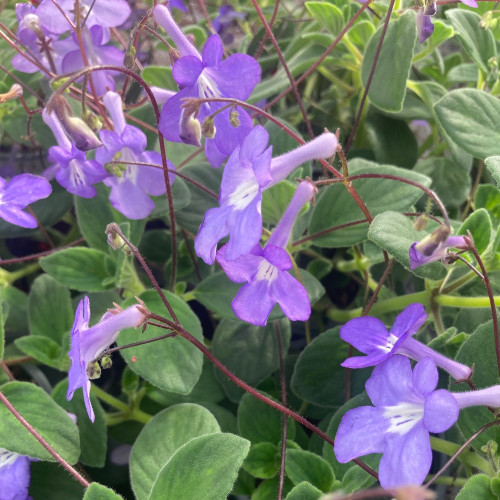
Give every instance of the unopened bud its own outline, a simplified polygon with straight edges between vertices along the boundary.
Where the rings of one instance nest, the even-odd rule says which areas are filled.
[[[213,118],[209,116],[204,121],[201,127],[201,132],[203,136],[209,139],[213,139],[215,135],[216,131],[216,127],[215,127]]]
[[[123,62],[124,66],[129,69],[133,69],[135,64],[136,49],[135,48],[132,43],[129,43],[129,44],[126,51],[125,52]]]
[[[181,55],[180,53],[177,49],[173,48],[172,47],[169,51],[169,56],[172,67],[181,57]]]
[[[199,147],[201,146],[201,128],[200,123],[192,114],[188,114],[187,108],[182,110],[180,122],[180,138],[184,143],[193,145]]]
[[[230,118],[229,120],[232,127],[236,128],[240,126],[239,114],[238,113],[236,110],[232,110],[230,113]]]
[[[415,219],[414,224],[414,228],[418,231],[422,231],[426,229],[428,225],[429,219],[426,215],[420,215]]]
[[[117,232],[118,227],[116,223],[110,223],[107,227],[105,233],[107,236],[107,242],[115,251],[122,250],[125,255],[132,255],[132,252],[130,248],[123,239]]]
[[[87,365],[86,373],[87,373],[89,379],[91,380],[100,378],[101,374],[101,368],[98,362],[96,361],[97,362],[92,362]]]
[[[94,113],[91,112],[87,110],[83,116],[83,118],[93,131],[97,133],[98,132],[102,129],[102,121],[100,117]]]
[[[22,87],[18,84],[13,84],[8,92],[3,94],[0,94],[0,103],[3,103],[8,101],[22,97],[23,93],[23,91]]]
[[[424,1],[424,9],[423,14],[426,16],[433,16],[435,15],[437,10],[436,3],[434,0],[428,0]]]
[[[483,15],[479,24],[480,28],[485,29],[495,29],[498,24],[498,18],[493,16],[494,15],[492,11],[488,11]]]
[[[101,360],[101,365],[102,369],[108,369],[112,367],[112,361],[110,356],[108,355],[106,356],[104,356]]]

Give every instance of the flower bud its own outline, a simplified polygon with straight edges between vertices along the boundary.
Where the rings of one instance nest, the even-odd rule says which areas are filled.
[[[201,132],[203,136],[209,139],[213,139],[215,135],[216,131],[213,118],[209,115],[204,121],[201,128]]]
[[[238,113],[236,109],[233,109],[230,113],[230,117],[229,121],[232,127],[236,128],[240,126],[239,114]]]
[[[135,64],[136,49],[135,48],[132,43],[131,44],[130,42],[124,55],[123,64],[127,69],[133,69]]]
[[[94,132],[99,132],[102,128],[102,121],[100,117],[94,113],[88,111],[87,110],[83,116],[83,118],[85,121],[90,127]]]
[[[450,234],[450,227],[443,225],[441,225],[436,229],[429,235],[418,243],[415,247],[418,252],[424,256],[429,256],[433,254],[439,246],[441,244],[446,241],[446,240]]]
[[[181,57],[181,55],[180,53],[177,49],[173,48],[172,47],[169,51],[169,56],[172,67]]]
[[[91,362],[88,364],[86,369],[86,373],[89,379],[92,380],[100,378],[101,374],[101,368],[98,362],[96,360],[95,362]]]
[[[188,109],[184,108],[181,114],[180,125],[180,138],[184,143],[193,145],[201,148],[201,129],[200,122],[195,118],[193,114],[188,114]]]
[[[11,100],[22,97],[23,93],[23,91],[22,87],[18,84],[13,84],[8,92],[3,94],[0,94],[0,103],[3,103],[8,101]]]
[[[108,355],[106,356],[105,356],[100,360],[102,369],[108,369],[112,367],[112,361],[110,356]]]

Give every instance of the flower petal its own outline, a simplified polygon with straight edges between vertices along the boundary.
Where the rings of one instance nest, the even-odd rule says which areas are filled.
[[[286,271],[278,271],[278,277],[269,285],[270,294],[273,300],[278,302],[284,314],[292,321],[307,321],[311,313],[311,308],[307,292],[303,285]]]
[[[200,227],[197,235],[195,239],[195,249],[196,255],[204,260],[208,265],[212,265],[215,259],[218,242],[230,232],[227,226],[227,221],[230,209],[226,207],[217,207],[208,210]]]
[[[268,288],[269,282],[266,280],[256,280],[245,285],[241,288],[232,302],[232,308],[235,314],[239,319],[258,326],[265,326],[267,323],[267,319],[276,301],[270,296]]]
[[[428,431],[434,433],[440,433],[445,431],[448,429],[457,421],[459,413],[459,406],[453,395],[448,390],[441,389],[432,393],[426,398],[424,406],[424,417],[423,422]]]
[[[182,87],[189,87],[195,85],[199,76],[203,70],[203,64],[201,60],[194,56],[184,56],[174,63],[172,70],[172,76],[177,84]]]
[[[7,500],[26,500],[28,497],[28,492],[30,481],[30,458],[26,456],[19,455],[11,462],[9,458],[9,463],[1,467],[0,468],[0,498]],[[10,453],[5,450],[0,449],[0,459],[2,451],[5,453]],[[14,452],[10,455],[16,455]]]
[[[218,35],[214,34],[208,38],[204,46],[202,54],[203,64],[206,67],[214,67],[218,71],[217,67],[221,62],[223,55],[223,48],[222,43]]]
[[[414,390],[422,396],[426,396],[434,391],[437,385],[439,376],[438,371],[434,362],[434,361],[429,358],[424,358],[415,365],[412,377]]]
[[[382,453],[384,449],[384,444],[386,437],[386,433],[389,423],[383,416],[383,411],[377,408],[367,406],[363,406],[348,411],[343,417],[336,434],[334,446],[334,452],[337,459],[340,463],[346,463],[358,457],[373,453]]]
[[[424,307],[420,304],[414,303],[405,308],[396,318],[390,331],[390,333],[398,338],[403,336],[414,335],[425,322],[427,318]]]
[[[361,352],[366,354],[374,352],[384,352],[380,348],[387,344],[389,336],[387,329],[383,323],[377,318],[366,316],[352,319],[340,328],[340,337]]]

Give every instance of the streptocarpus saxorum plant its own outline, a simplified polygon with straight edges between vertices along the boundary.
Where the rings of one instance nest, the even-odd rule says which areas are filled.
[[[83,498],[228,498],[291,499],[353,494],[368,498],[387,492],[397,498],[433,495],[435,481],[448,485],[450,497],[489,499],[497,493],[500,338],[497,314],[500,292],[500,195],[498,14],[488,2],[419,2],[414,5],[377,1],[236,3],[161,1],[150,5],[122,0],[44,0],[2,7],[0,101],[0,219],[0,431],[0,498]]]

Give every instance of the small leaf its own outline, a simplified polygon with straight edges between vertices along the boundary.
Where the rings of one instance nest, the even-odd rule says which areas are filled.
[[[119,351],[131,369],[152,384],[161,389],[182,394],[189,394],[198,380],[202,370],[203,356],[201,352],[188,341],[180,336],[129,348]],[[197,317],[183,300],[169,292],[165,291],[166,297],[183,327],[201,342],[202,338],[201,326]],[[160,336],[166,333],[164,329],[152,326],[148,326],[144,334],[133,328],[129,328],[122,331],[116,340],[119,347],[127,344]],[[170,318],[163,303],[155,290],[143,292],[139,297],[151,312]],[[122,304],[123,309],[136,303],[135,299],[130,298]]]
[[[78,247],[64,249],[42,258],[40,262],[42,269],[52,276],[58,281],[64,285],[80,291],[103,291],[111,287],[111,283],[107,286],[103,285],[104,280],[115,276],[114,262],[108,255],[103,252],[94,249]]]
[[[290,491],[286,497],[286,500],[319,500],[323,495],[322,491],[318,489],[310,483],[304,481],[297,485]]]
[[[492,236],[492,226],[490,217],[487,211],[483,208],[475,210],[464,222],[458,231],[458,235],[467,235],[467,231],[471,232],[474,242],[474,244],[479,254],[481,254],[485,251],[489,244]]]
[[[483,184],[478,187],[475,194],[474,201],[474,205],[475,209],[483,208],[487,210],[491,216],[496,219],[500,220],[500,190],[494,186],[487,184]]]
[[[250,451],[242,466],[246,471],[256,478],[267,479],[274,477],[279,469],[280,458],[279,453],[275,444],[264,442],[260,443],[252,444]]]
[[[47,337],[60,344],[64,333],[72,329],[74,317],[70,294],[69,290],[49,275],[45,274],[38,277],[33,283],[30,294],[29,307],[29,322],[31,335],[39,335]]]
[[[457,496],[455,500],[470,500],[474,499],[481,500],[498,500],[498,496],[494,494],[491,489],[491,485],[492,479],[485,474],[478,474],[471,477],[464,486]]]
[[[324,492],[329,492],[335,478],[331,466],[325,460],[314,453],[308,451],[289,449],[286,453],[286,461],[285,463],[286,473],[293,483],[297,485],[303,481],[307,481],[319,489]]]
[[[344,21],[342,11],[336,6],[326,2],[310,1],[304,3],[310,15],[317,21],[319,22],[321,26],[330,32],[331,34],[336,36],[342,29],[344,25]]]
[[[50,338],[42,335],[32,335],[21,337],[15,340],[15,345],[25,354],[34,358],[38,361],[42,363],[62,371],[67,371],[70,366],[70,361],[61,345],[60,345]]]
[[[105,486],[93,481],[87,489],[83,498],[83,500],[123,500],[122,496],[116,493],[111,489]]]
[[[80,454],[79,437],[77,427],[72,420],[62,408],[57,405],[44,390],[28,382],[10,382],[0,387],[0,390],[13,406],[44,439],[67,461],[72,464],[76,463]],[[4,404],[0,404],[0,447],[24,455],[48,461],[55,461],[55,459],[15,417]]]
[[[485,159],[485,163],[487,167],[494,179],[498,187],[500,187],[500,156],[492,156]]]
[[[265,327],[258,327],[241,322],[223,319],[215,330],[212,349],[214,354],[229,370],[252,386],[256,386],[279,368],[279,355],[276,331],[274,323],[271,323]],[[230,399],[234,401],[239,401],[245,391],[237,386],[217,369],[214,374]],[[276,323],[280,330],[282,345],[282,355],[285,356],[289,348],[291,334],[290,323],[286,318]]]
[[[161,470],[184,445],[195,438],[207,434],[220,433],[220,429],[213,415],[203,407],[193,404],[179,404],[166,409],[157,414],[143,429],[135,441],[130,458],[130,471],[132,487],[138,500],[148,499],[156,478]]]
[[[172,76],[172,67],[163,66],[149,65],[142,70],[142,77],[146,82],[150,86],[154,86],[159,87],[163,89],[176,89],[177,85],[175,81]]]
[[[413,51],[417,35],[416,20],[416,13],[407,10],[400,18],[391,20],[386,33],[368,94],[370,101],[377,107],[385,111],[396,112],[401,111],[406,91],[406,82],[409,75]],[[382,29],[378,29],[370,40],[363,57],[362,68],[362,75],[363,85],[366,86],[380,38]]]
[[[458,146],[474,156],[481,159],[498,154],[498,145],[500,141],[500,103],[498,99],[480,90],[463,88],[450,91],[436,103],[435,108],[438,121],[448,135]]]
[[[231,434],[211,434],[192,439],[176,452],[159,473],[151,490],[150,500],[162,500],[166,499],[187,500],[207,498],[222,499],[228,496],[237,477],[239,469],[250,448],[250,443],[238,436]]]

